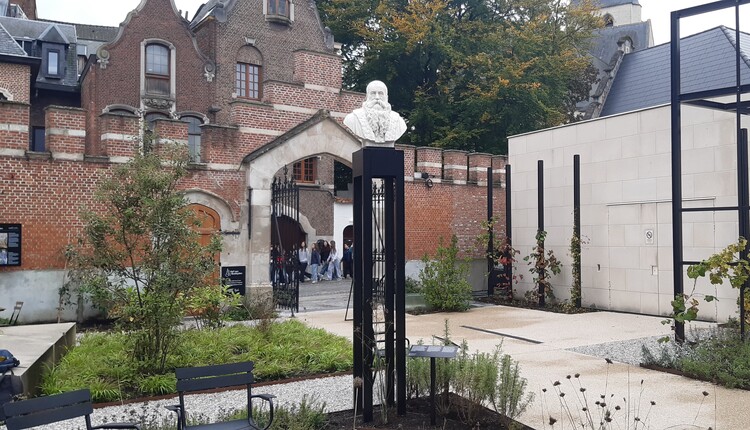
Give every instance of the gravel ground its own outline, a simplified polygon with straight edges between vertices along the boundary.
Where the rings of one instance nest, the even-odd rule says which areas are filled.
[[[326,412],[351,409],[353,394],[352,376],[346,375],[258,387],[253,391],[255,395],[262,393],[276,395],[275,404],[289,407],[299,405],[305,396],[314,396],[318,401],[326,403]],[[177,403],[177,398],[96,409],[92,415],[92,424],[97,425],[107,422],[138,422],[149,425],[159,424],[174,425],[174,414],[164,408]],[[186,396],[186,408],[191,416],[213,420],[231,411],[243,409],[246,403],[246,392],[241,390],[192,395]],[[73,420],[37,427],[44,430],[84,430],[86,425],[80,420]],[[3,425],[0,429],[6,429]]]
[[[673,336],[668,343],[658,341],[665,336],[654,336],[641,338],[578,347],[567,349],[570,351],[593,356],[610,359],[614,361],[628,364],[638,366],[643,362],[642,351],[643,346],[647,347],[656,357],[665,349],[669,351],[676,347]],[[715,329],[711,328],[703,328],[701,329],[691,329],[686,334],[686,340],[693,341],[711,336]]]

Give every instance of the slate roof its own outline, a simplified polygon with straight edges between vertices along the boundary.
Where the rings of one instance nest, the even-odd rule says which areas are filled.
[[[5,55],[26,56],[25,52],[18,44],[14,39],[0,23],[0,54]]]
[[[51,25],[56,25],[64,37],[71,43],[76,43],[77,40],[75,27],[71,25],[31,20],[6,17],[0,17],[0,24],[4,26],[7,31],[16,38],[25,38],[37,40],[42,34],[46,32]]]
[[[629,38],[633,44],[633,51],[637,51],[648,48],[651,36],[651,23],[649,21],[630,24],[603,28],[596,31],[593,39],[594,43],[589,52],[592,56],[600,62],[596,66],[601,70],[610,64],[613,57],[618,50],[618,42],[625,38]]]
[[[632,111],[669,103],[671,98],[670,87],[671,80],[670,71],[670,42],[626,55],[617,74],[600,116],[605,116]],[[683,93],[731,87],[735,85],[736,67],[734,30],[721,26],[698,34],[686,37],[681,40],[681,84]],[[741,42],[743,61],[741,76],[742,85],[750,83],[750,34],[741,33]]]
[[[86,24],[71,23],[67,22],[43,19],[37,21],[41,21],[51,23],[69,25],[75,27],[77,38],[81,40],[85,40],[107,42],[114,40],[118,33],[119,27],[102,26]]]
[[[225,11],[232,8],[235,2],[232,0],[209,0],[200,7],[191,21],[191,26],[195,26],[208,16],[212,14],[220,15],[216,17],[222,20],[226,18]],[[217,9],[223,9],[221,12],[217,13]]]
[[[638,0],[593,0],[593,3],[603,8],[629,4],[640,5]],[[576,5],[580,4],[581,0],[572,0],[571,4]]]

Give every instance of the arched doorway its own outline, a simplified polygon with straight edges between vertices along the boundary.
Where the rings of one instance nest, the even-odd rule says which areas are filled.
[[[250,231],[249,240],[250,284],[256,286],[270,286],[270,274],[268,268],[269,257],[272,240],[271,211],[272,183],[280,168],[316,155],[325,154],[350,166],[353,153],[361,148],[361,143],[335,120],[331,118],[327,111],[320,111],[314,116],[278,138],[246,156],[243,161],[250,197],[248,227]]]
[[[353,225],[348,225],[350,226],[345,227],[343,231],[343,240],[344,244],[351,246],[352,243],[354,238]]]
[[[206,206],[198,204],[191,204],[187,206],[188,210],[192,211],[195,217],[198,222],[194,229],[199,235],[198,242],[203,246],[209,245],[213,236],[217,234],[221,229],[221,218],[216,211]],[[220,253],[217,252],[214,256],[214,259],[217,264],[215,279],[219,279],[220,261]]]

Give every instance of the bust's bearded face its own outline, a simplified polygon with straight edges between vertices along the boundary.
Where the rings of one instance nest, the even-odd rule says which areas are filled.
[[[367,98],[363,104],[363,108],[370,109],[383,110],[390,111],[392,106],[388,103],[388,98],[387,89],[383,87],[378,86],[374,86],[368,90]]]

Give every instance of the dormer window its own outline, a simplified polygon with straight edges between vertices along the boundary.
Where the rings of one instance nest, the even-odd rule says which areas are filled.
[[[46,78],[62,78],[64,74],[64,69],[65,47],[55,44],[44,44],[43,48],[42,65],[42,72]]]
[[[169,96],[171,92],[170,77],[170,50],[166,46],[159,44],[150,44],[146,46],[145,81],[145,87],[146,93],[150,94],[165,95]]]
[[[55,76],[59,75],[59,51],[49,50],[47,58],[47,76]]]
[[[288,24],[294,20],[294,6],[291,0],[265,0],[264,5],[264,13],[267,20],[282,23]]]

